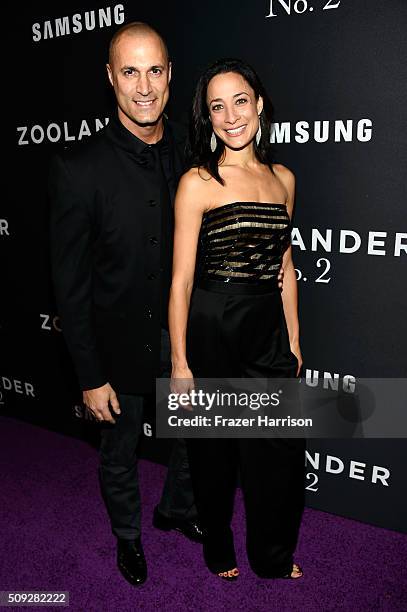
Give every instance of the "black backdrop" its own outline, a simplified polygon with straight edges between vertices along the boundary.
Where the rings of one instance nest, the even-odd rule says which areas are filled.
[[[46,181],[49,157],[61,147],[74,146],[101,128],[115,109],[105,70],[108,42],[119,25],[134,20],[147,21],[159,29],[168,42],[173,63],[172,93],[168,111],[172,119],[185,121],[194,85],[203,67],[220,56],[240,56],[255,65],[275,105],[275,159],[291,168],[297,176],[297,203],[294,222],[293,251],[299,278],[302,347],[306,372],[320,386],[325,379],[347,376],[356,383],[362,377],[406,377],[406,177],[405,103],[407,99],[406,48],[407,7],[404,0],[253,0],[249,3],[230,0],[196,3],[184,1],[108,4],[95,1],[78,5],[74,2],[39,2],[10,16],[4,63],[8,66],[6,93],[9,110],[2,120],[12,124],[13,142],[2,151],[13,162],[8,174],[9,189],[0,213],[0,246],[7,259],[2,272],[2,297],[0,395],[0,412],[72,435],[94,439],[96,426],[85,415],[59,327],[49,275]],[[405,530],[405,468],[407,452],[404,440],[311,440],[307,456],[307,505],[398,530]],[[146,419],[144,455],[158,461],[166,461],[168,443],[154,440],[153,415]]]

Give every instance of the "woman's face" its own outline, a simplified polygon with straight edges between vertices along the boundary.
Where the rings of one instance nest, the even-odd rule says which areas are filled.
[[[207,93],[207,101],[210,117],[215,134],[230,148],[239,149],[248,145],[254,138],[259,126],[259,116],[264,105],[260,96],[257,101],[253,89],[241,75],[232,72],[215,75],[208,84]]]

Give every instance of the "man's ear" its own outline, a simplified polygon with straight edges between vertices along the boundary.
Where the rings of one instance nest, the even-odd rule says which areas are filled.
[[[168,62],[168,82],[172,81],[171,80],[172,74],[172,63],[170,62]]]
[[[113,77],[111,68],[109,64],[106,64],[106,67],[108,75],[109,80],[112,86],[113,86]]]

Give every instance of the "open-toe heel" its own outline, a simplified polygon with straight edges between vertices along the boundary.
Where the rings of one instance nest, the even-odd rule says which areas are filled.
[[[230,570],[223,572],[219,572],[217,575],[225,580],[230,581],[236,581],[239,576],[239,571],[237,567],[236,567],[231,570]]]
[[[236,581],[239,575],[239,570],[237,567],[237,561],[235,553],[233,538],[233,533],[229,525],[220,529],[207,529],[203,545],[203,553],[205,562],[207,567],[212,574],[216,575],[224,580],[231,581]]]
[[[287,575],[282,576],[282,578],[287,579],[297,579],[302,577],[303,576],[303,572],[301,567],[298,564],[294,563],[293,562],[292,570],[290,574],[285,574]],[[292,574],[294,571],[297,575],[292,576]]]

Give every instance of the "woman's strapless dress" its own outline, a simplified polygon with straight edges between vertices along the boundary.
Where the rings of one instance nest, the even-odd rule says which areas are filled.
[[[295,377],[298,361],[291,351],[277,278],[285,251],[290,243],[290,219],[285,205],[253,202],[234,202],[210,210],[203,215],[195,286],[191,299],[187,338],[188,363],[195,378],[247,378]],[[204,557],[208,567],[214,574],[236,567],[236,561],[231,523],[237,475],[239,470],[246,511],[246,540],[248,559],[253,570],[258,576],[272,578],[291,573],[293,559],[304,502],[304,440],[276,438],[246,439],[209,438],[188,440],[189,461],[197,508],[207,535],[204,545]]]
[[[290,243],[290,219],[285,205],[250,202],[235,202],[215,208],[204,214],[199,240],[198,259],[195,287],[191,300],[188,330],[188,354],[189,364],[196,377],[255,377],[262,378],[295,376],[298,363],[296,357],[291,353],[277,278],[281,266],[283,255]]]

